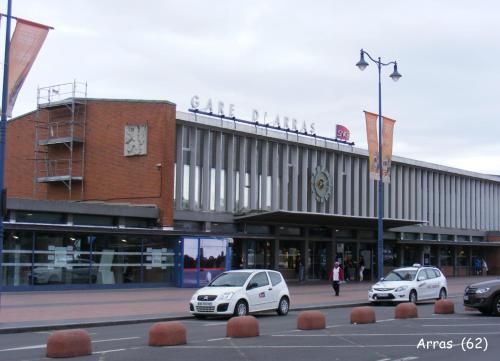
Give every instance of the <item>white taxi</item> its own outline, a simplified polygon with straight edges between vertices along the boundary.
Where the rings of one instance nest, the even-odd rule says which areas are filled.
[[[248,269],[244,270],[236,270],[224,272],[219,275],[206,286],[195,292],[190,301],[190,312],[197,318],[205,318],[206,316],[227,315],[243,316],[255,312],[274,310],[280,315],[287,315],[290,305],[290,297],[287,285],[280,272],[272,270],[259,269],[251,270]]]
[[[415,264],[411,267],[399,268],[392,271],[385,277],[371,287],[368,293],[368,301],[372,303],[383,302],[411,302],[415,303],[420,300],[439,299],[443,299],[447,297],[447,282],[446,278],[438,268],[427,266],[422,267],[418,264]]]

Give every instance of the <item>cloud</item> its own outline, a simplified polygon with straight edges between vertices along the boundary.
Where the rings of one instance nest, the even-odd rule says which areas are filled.
[[[378,111],[377,67],[372,63],[363,73],[355,67],[361,47],[385,61],[397,60],[403,77],[397,84],[388,79],[392,67],[384,68],[382,74],[382,113],[396,119],[394,152],[398,155],[472,170],[500,174],[500,159],[497,136],[500,132],[498,88],[500,73],[495,71],[500,54],[498,13],[500,6],[496,1],[469,2],[462,0],[403,2],[394,0],[377,3],[370,1],[346,2],[318,1],[308,3],[301,1],[178,1],[145,2],[138,7],[137,2],[107,0],[97,4],[72,0],[43,2],[27,0],[15,4],[15,15],[54,26],[19,96],[14,113],[18,114],[35,109],[37,87],[78,79],[88,81],[90,97],[164,99],[174,101],[180,110],[187,110],[192,94],[235,104],[239,116],[249,118],[252,108],[315,122],[319,134],[332,135],[335,124],[340,123],[349,127],[354,141],[361,147],[367,146],[362,109]]]

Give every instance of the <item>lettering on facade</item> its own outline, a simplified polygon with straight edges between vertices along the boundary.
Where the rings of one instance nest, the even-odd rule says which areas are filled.
[[[270,115],[266,112],[259,112],[259,110],[253,109],[251,116],[252,122],[262,125],[268,125],[285,130],[296,132],[300,132],[314,135],[316,134],[315,123],[310,123],[309,125],[304,121],[299,121],[295,118],[287,116],[281,116],[278,114],[274,115]],[[215,114],[214,115],[224,116],[230,118],[234,118],[235,108],[234,104],[229,104],[227,109],[224,102],[218,101],[216,105],[210,98],[203,104],[201,104],[200,99],[196,94],[191,99],[191,109]]]

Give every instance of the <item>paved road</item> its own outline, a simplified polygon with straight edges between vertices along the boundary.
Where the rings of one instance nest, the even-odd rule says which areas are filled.
[[[353,325],[349,324],[350,308],[323,310],[327,319],[327,329],[314,331],[301,331],[296,329],[297,312],[292,312],[286,317],[279,317],[273,314],[258,316],[261,337],[240,339],[226,339],[226,320],[217,319],[200,321],[194,319],[182,321],[187,328],[188,344],[183,346],[154,348],[147,346],[147,336],[150,324],[102,327],[88,329],[93,340],[94,354],[77,360],[135,361],[140,360],[192,360],[215,359],[219,361],[240,360],[301,360],[395,361],[428,360],[456,361],[467,360],[498,360],[500,353],[500,323],[498,318],[483,316],[475,312],[465,312],[459,298],[455,298],[456,315],[433,315],[434,307],[432,303],[418,305],[419,319],[395,320],[393,306],[375,306],[377,323],[368,325]],[[44,360],[45,345],[49,332],[10,334],[0,336],[0,360]],[[475,346],[473,350],[464,351],[461,346],[463,338],[470,339],[469,346]]]
[[[29,330],[33,327],[53,327],[57,325],[67,325],[91,323],[132,322],[139,320],[189,316],[188,303],[195,289],[165,288],[157,289],[94,290],[36,292],[12,292],[3,294],[0,310],[0,334],[14,330],[20,330],[24,328]],[[341,285],[340,297],[333,297],[333,290],[328,282],[308,282],[301,284],[290,282],[289,287],[292,298],[292,309],[311,307],[329,307],[363,302],[367,302],[367,292],[372,283],[368,282],[361,283],[355,282]],[[461,295],[467,284],[494,278],[489,276],[480,277],[448,278],[449,295]]]

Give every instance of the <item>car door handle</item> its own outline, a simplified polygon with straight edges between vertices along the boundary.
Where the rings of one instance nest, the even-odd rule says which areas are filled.
[[[273,288],[268,288],[269,291],[273,290],[271,289]]]

